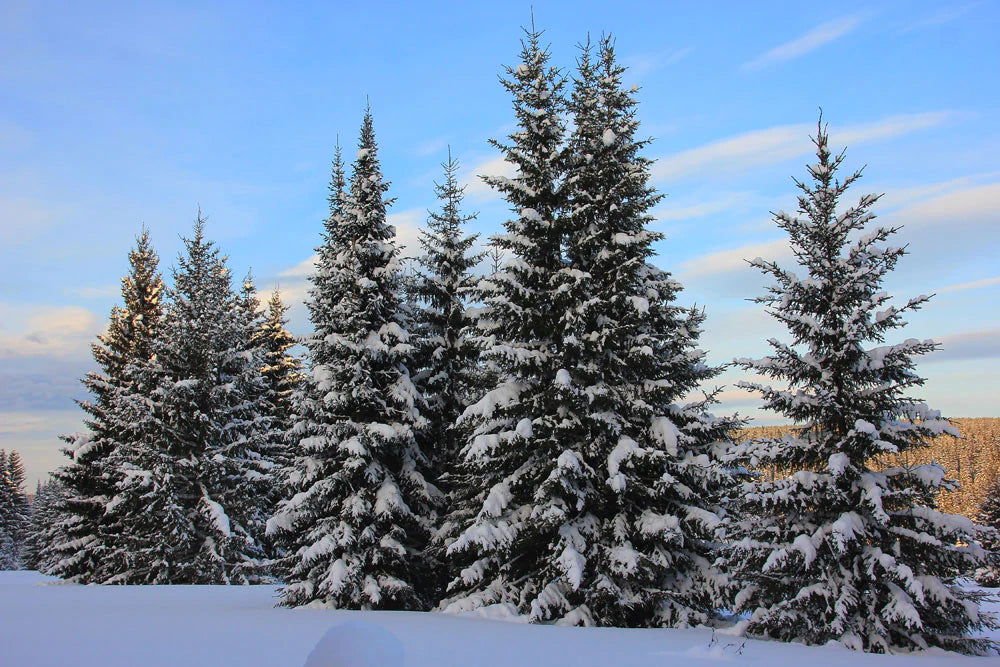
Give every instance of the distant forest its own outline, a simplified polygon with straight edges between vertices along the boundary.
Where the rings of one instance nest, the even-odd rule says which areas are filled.
[[[880,468],[902,465],[915,465],[937,462],[946,469],[948,479],[958,483],[958,488],[951,491],[943,490],[938,497],[939,508],[942,512],[961,514],[975,520],[979,507],[991,483],[1000,478],[1000,418],[957,418],[952,420],[962,435],[961,439],[946,435],[936,438],[926,447],[896,455],[887,455],[873,461],[873,467]],[[776,437],[789,432],[792,426],[760,426],[741,429],[734,438],[741,441],[751,437]],[[770,470],[767,476],[773,478],[778,471]]]

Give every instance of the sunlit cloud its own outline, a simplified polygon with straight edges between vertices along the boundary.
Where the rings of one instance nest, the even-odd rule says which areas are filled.
[[[43,356],[78,357],[89,355],[89,344],[102,327],[102,321],[92,311],[76,306],[32,306],[0,304],[0,316],[4,323],[0,330],[0,358],[13,358]]]

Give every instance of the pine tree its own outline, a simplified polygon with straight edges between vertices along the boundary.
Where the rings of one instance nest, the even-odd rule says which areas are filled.
[[[795,181],[800,190],[798,215],[777,212],[775,222],[788,233],[801,275],[759,258],[751,263],[776,280],[757,301],[789,329],[790,342],[769,341],[774,353],[765,358],[737,360],[746,369],[788,384],[786,389],[747,381],[739,385],[763,395],[765,409],[779,413],[797,424],[790,437],[752,440],[737,453],[752,469],[773,466],[790,474],[770,482],[758,480],[745,483],[737,494],[745,518],[734,526],[724,563],[743,587],[734,598],[734,609],[752,614],[745,627],[748,634],[814,644],[837,640],[854,649],[877,652],[935,647],[973,653],[987,651],[990,641],[968,637],[970,631],[992,626],[992,617],[976,610],[980,595],[957,586],[953,578],[983,560],[971,520],[935,511],[935,494],[947,485],[942,467],[932,464],[873,470],[868,464],[876,455],[914,450],[940,434],[958,432],[935,411],[906,393],[925,382],[915,371],[916,358],[937,348],[932,340],[882,345],[889,333],[905,325],[903,314],[920,308],[930,297],[919,296],[894,306],[881,285],[906,251],[883,244],[899,229],[872,226],[877,195],[863,195],[855,206],[840,207],[841,198],[862,174],[857,171],[841,181],[835,178],[845,154],[832,155],[821,119],[815,139],[818,161],[808,168],[812,184]]]
[[[980,529],[979,540],[981,546],[989,552],[986,563],[975,571],[975,579],[981,586],[996,587],[1000,586],[1000,479],[996,479],[988,488],[978,509],[977,524]]]
[[[24,490],[25,472],[19,453],[12,450],[9,454],[0,449],[0,570],[17,570],[23,567],[24,548],[30,519],[30,506]]]
[[[118,583],[249,583],[258,579],[264,553],[254,534],[254,525],[262,522],[257,499],[267,485],[267,462],[261,455],[266,428],[260,407],[263,394],[262,361],[251,340],[256,323],[248,306],[232,289],[230,272],[214,243],[204,238],[204,220],[199,213],[192,238],[184,239],[186,254],[179,258],[162,331],[149,362],[134,364],[133,372],[147,392],[121,397],[133,420],[133,457],[121,464],[122,478],[109,512],[119,518],[126,565],[111,581]]]
[[[704,313],[674,305],[680,285],[648,263],[660,234],[648,231],[649,211],[660,198],[648,185],[650,162],[638,154],[647,142],[636,139],[635,99],[621,86],[624,69],[615,63],[612,41],[602,39],[599,63],[593,63],[589,46],[584,48],[570,106],[574,120],[558,212],[550,228],[514,232],[531,248],[537,235],[558,230],[563,254],[558,264],[533,271],[552,290],[533,318],[554,314],[542,364],[505,363],[507,382],[478,405],[487,414],[466,454],[474,470],[487,477],[490,489],[475,520],[451,549],[471,561],[453,587],[460,592],[453,609],[507,602],[535,621],[567,624],[632,626],[683,625],[706,621],[716,608],[719,574],[711,569],[715,530],[722,513],[714,490],[727,478],[715,459],[734,421],[705,414],[711,399],[685,404],[681,400],[717,373],[695,347]],[[503,298],[491,300],[496,343],[490,354],[501,357],[513,344],[496,331],[513,331],[529,310],[504,310]],[[494,408],[512,388],[520,388],[515,403]],[[515,247],[515,268],[526,253]],[[511,198],[516,207],[530,203]]]
[[[347,192],[339,151],[335,156],[328,218],[307,303],[315,331],[307,340],[309,370],[294,397],[297,419],[289,434],[297,455],[288,476],[293,496],[283,502],[267,527],[289,554],[281,604],[288,607],[312,603],[339,608],[362,609],[419,609],[427,607],[425,584],[428,578],[419,556],[427,542],[428,520],[440,493],[424,478],[428,463],[416,443],[416,432],[426,424],[420,412],[422,401],[404,364],[412,351],[400,301],[400,272],[393,228],[386,221],[388,185],[381,173],[370,110],[364,116],[358,150]]]
[[[64,493],[59,506],[59,520],[50,525],[45,543],[43,560],[53,566],[46,572],[79,583],[101,582],[122,565],[114,555],[119,551],[113,544],[122,536],[113,518],[106,515],[108,502],[115,494],[120,475],[118,461],[130,457],[126,452],[133,427],[132,415],[124,410],[123,396],[141,391],[126,370],[130,364],[149,361],[162,321],[163,282],[158,269],[158,258],[150,243],[148,231],[143,229],[129,254],[130,272],[122,280],[123,305],[112,308],[107,330],[91,348],[99,370],[88,373],[82,380],[91,397],[78,403],[87,415],[85,425],[89,431],[62,437],[68,446],[62,452],[72,460],[53,474]]]

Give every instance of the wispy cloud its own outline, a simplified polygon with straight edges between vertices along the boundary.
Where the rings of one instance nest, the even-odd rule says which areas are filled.
[[[938,294],[990,287],[996,285],[1000,285],[1000,276],[991,278],[968,282],[950,285],[936,290]]]
[[[768,260],[781,260],[792,256],[791,250],[787,240],[783,238],[767,242],[743,246],[729,250],[707,254],[682,262],[679,267],[681,275],[685,278],[728,273],[741,270],[751,270],[747,261],[759,257]]]
[[[979,1],[956,7],[949,7],[943,8],[924,18],[903,27],[898,31],[904,33],[919,29],[925,28],[946,23],[958,18],[983,3]]]
[[[678,49],[662,51],[656,53],[638,54],[627,57],[623,61],[628,68],[628,75],[634,79],[640,79],[655,71],[675,64],[681,61],[693,52],[692,46]]]
[[[748,132],[659,158],[652,168],[652,178],[657,181],[686,178],[696,175],[731,175],[764,165],[778,163],[808,154],[814,148],[808,136],[815,133],[816,125],[804,123],[778,126]],[[831,129],[831,142],[837,145],[863,143],[894,138],[916,131],[940,125],[954,115],[951,111],[892,115],[878,121]]]
[[[793,59],[815,50],[850,33],[860,25],[864,17],[859,15],[849,15],[822,24],[812,29],[795,39],[772,49],[754,59],[743,64],[741,68],[745,70],[755,70]]]
[[[879,201],[879,208],[883,210],[894,209],[912,204],[918,201],[957,190],[997,181],[1000,177],[1000,171],[995,171],[963,176],[942,181],[913,185],[902,186],[877,184],[871,187],[872,191],[884,193]]]
[[[657,221],[672,221],[702,218],[717,213],[735,208],[746,204],[753,196],[748,193],[726,193],[707,201],[700,201],[692,204],[670,205],[659,207],[651,212]]]
[[[315,264],[318,259],[318,255],[314,253],[310,257],[287,269],[278,273],[278,278],[283,278],[298,279],[305,278],[312,274],[315,270]]]
[[[951,231],[997,225],[1000,221],[1000,183],[989,183],[955,190],[902,207],[885,217],[894,224],[901,224],[909,227],[948,224]]]
[[[115,296],[119,294],[121,290],[121,285],[106,285],[104,286],[89,286],[69,287],[64,290],[65,294],[85,299],[102,299]]]
[[[925,358],[925,362],[936,362],[995,358],[1000,357],[1000,330],[988,330],[982,331],[966,332],[935,338],[941,345],[940,349],[930,354]]]
[[[423,157],[439,153],[443,153],[449,143],[446,137],[438,137],[423,141],[413,148],[413,152],[418,156]]]

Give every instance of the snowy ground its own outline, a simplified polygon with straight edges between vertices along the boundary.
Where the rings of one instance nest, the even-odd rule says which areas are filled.
[[[477,618],[406,612],[360,612],[273,608],[275,587],[174,586],[170,587],[108,587],[64,585],[33,572],[0,572],[0,663],[3,667],[154,665],[206,667],[215,665],[341,667],[348,665],[465,666],[597,665],[615,667],[639,665],[748,665],[825,667],[844,664],[861,665],[1000,665],[1000,658],[969,658],[939,651],[909,656],[879,656],[854,653],[839,646],[811,647],[752,641],[712,635],[710,630],[638,630],[544,627]]]

